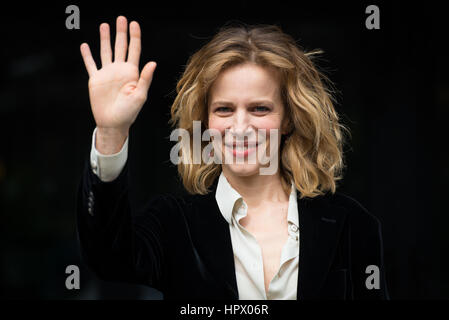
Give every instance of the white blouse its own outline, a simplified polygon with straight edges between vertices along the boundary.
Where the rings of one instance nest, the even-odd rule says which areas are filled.
[[[229,184],[222,172],[219,178],[215,196],[220,212],[229,224],[231,238],[234,255],[235,268],[238,291],[240,300],[297,300],[297,286],[299,259],[299,224],[296,189],[292,185],[292,190],[289,199],[288,213],[287,215],[289,236],[282,250],[279,269],[269,284],[268,293],[265,293],[263,262],[261,249],[255,237],[238,222],[247,215],[247,206],[240,194]],[[102,181],[108,182],[117,178],[126,163],[128,152],[128,137],[120,151],[112,155],[103,155],[98,152],[95,147],[96,127],[93,133],[90,160],[93,171]]]
[[[217,203],[222,214],[229,224],[233,250],[234,254],[236,277],[239,295],[239,299],[244,300],[297,300],[297,288],[299,256],[299,230],[297,200],[296,188],[292,187],[292,191],[289,198],[289,204],[287,217],[288,223],[288,230],[289,236],[282,250],[279,269],[269,284],[267,294],[265,290],[262,251],[255,237],[241,225],[239,221],[247,215],[247,206],[241,196],[228,182],[225,176],[221,172],[216,191],[216,197]]]

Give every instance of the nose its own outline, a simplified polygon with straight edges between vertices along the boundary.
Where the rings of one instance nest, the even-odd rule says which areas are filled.
[[[230,130],[232,134],[238,138],[239,137],[248,136],[253,130],[253,128],[250,123],[250,118],[246,110],[239,109],[234,113]]]

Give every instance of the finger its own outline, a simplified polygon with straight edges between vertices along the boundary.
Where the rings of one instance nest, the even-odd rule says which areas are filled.
[[[139,78],[137,86],[137,91],[141,94],[145,96],[146,96],[152,81],[153,75],[157,65],[156,62],[148,62],[144,67]]]
[[[124,16],[120,16],[117,18],[116,25],[116,35],[115,48],[114,61],[125,61],[126,54],[127,50],[127,20]]]
[[[130,30],[130,41],[128,53],[128,62],[135,64],[138,68],[139,64],[139,60],[141,51],[141,32],[139,24],[135,21],[132,21],[129,26]]]
[[[110,32],[109,25],[106,23],[102,23],[100,26],[100,44],[101,48],[100,50],[102,66],[112,63],[112,52],[110,38]]]
[[[89,75],[89,77],[93,75],[93,73],[97,71],[97,68],[95,62],[93,58],[89,47],[87,43],[83,43],[80,47],[81,54],[83,58],[84,63],[87,71]]]

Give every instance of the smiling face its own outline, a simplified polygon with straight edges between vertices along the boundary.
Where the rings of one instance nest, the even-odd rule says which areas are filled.
[[[208,127],[219,131],[222,138],[221,145],[213,147],[221,153],[223,160],[223,172],[239,176],[249,176],[259,174],[261,168],[269,165],[263,161],[257,155],[264,153],[269,156],[274,156],[274,153],[270,153],[270,147],[278,149],[280,145],[281,130],[284,114],[284,108],[281,97],[278,77],[274,70],[251,63],[246,63],[230,67],[221,72],[209,91],[208,118]],[[270,132],[273,128],[279,131],[276,141],[270,141]],[[266,132],[266,139],[262,139],[258,132]]]

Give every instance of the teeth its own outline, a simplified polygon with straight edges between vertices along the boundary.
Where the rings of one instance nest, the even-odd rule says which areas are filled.
[[[248,149],[251,149],[256,147],[255,145],[245,146],[240,146],[236,145],[235,147],[233,146],[231,146],[227,145],[228,148],[234,149],[240,151],[244,151]]]

